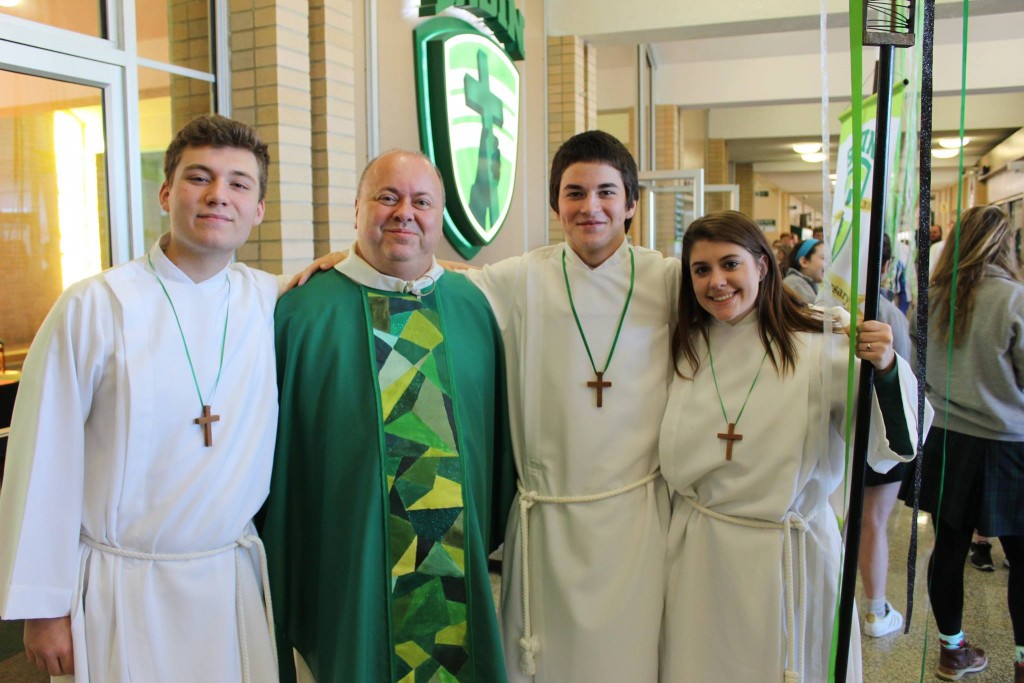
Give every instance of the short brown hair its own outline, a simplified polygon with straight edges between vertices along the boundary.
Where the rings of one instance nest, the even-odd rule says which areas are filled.
[[[165,180],[170,184],[185,149],[206,147],[243,149],[252,152],[258,162],[259,176],[259,197],[261,201],[265,198],[268,181],[269,155],[267,145],[261,141],[255,129],[245,123],[216,114],[205,114],[194,119],[179,130],[165,152],[164,161],[164,170]]]
[[[598,130],[592,130],[574,135],[560,147],[553,158],[549,182],[549,204],[557,214],[561,180],[567,168],[576,163],[602,163],[614,167],[620,174],[626,195],[626,208],[634,206],[639,199],[639,186],[637,165],[629,151],[618,139],[608,133]],[[628,233],[633,217],[625,218],[625,229]]]

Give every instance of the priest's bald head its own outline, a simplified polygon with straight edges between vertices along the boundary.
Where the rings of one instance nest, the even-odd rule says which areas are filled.
[[[361,176],[355,205],[357,241],[356,248],[360,256],[381,273],[405,280],[413,280],[427,272],[433,264],[433,255],[442,232],[445,194],[440,172],[426,156],[417,151],[395,150],[385,153],[370,162]]]

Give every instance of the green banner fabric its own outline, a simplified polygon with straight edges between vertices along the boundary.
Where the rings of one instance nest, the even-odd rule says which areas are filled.
[[[853,110],[849,109],[840,116],[841,128],[836,173],[837,177],[831,224],[831,265],[827,276],[836,302],[849,310],[853,295],[853,271],[855,262],[859,262],[859,282],[866,278],[866,263],[854,257],[854,183]],[[876,94],[863,99],[862,107],[861,148],[859,156],[860,174],[859,180],[860,192],[859,212],[862,225],[866,225],[870,217],[876,130]],[[895,140],[899,130],[904,98],[904,85],[899,83],[894,86],[890,123],[890,139]],[[859,246],[862,254],[867,251],[868,230],[859,231]],[[895,169],[897,145],[891,145],[889,151],[889,169]],[[858,305],[863,296],[858,293]]]

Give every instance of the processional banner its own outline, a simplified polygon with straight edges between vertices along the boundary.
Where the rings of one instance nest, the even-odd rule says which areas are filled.
[[[848,310],[852,299],[853,242],[852,233],[854,208],[853,203],[853,143],[852,108],[840,115],[841,129],[836,171],[836,191],[833,196],[833,205],[830,225],[831,263],[827,276],[833,298],[837,304]],[[870,95],[862,103],[862,147],[859,162],[861,166],[861,185],[860,222],[865,229],[860,230],[860,254],[867,254],[869,232],[865,227],[869,225],[872,201],[872,181],[875,151],[877,95]],[[898,134],[904,97],[904,87],[901,82],[894,87],[889,125],[890,140],[895,140]],[[888,166],[891,175],[895,175],[896,145],[890,145]],[[859,282],[866,282],[867,258],[861,258],[859,265]]]

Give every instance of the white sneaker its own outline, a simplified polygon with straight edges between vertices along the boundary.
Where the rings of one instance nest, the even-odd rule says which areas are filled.
[[[887,611],[883,617],[870,612],[866,616],[864,622],[864,632],[867,636],[878,638],[900,630],[904,622],[903,616],[886,601],[885,606]]]

